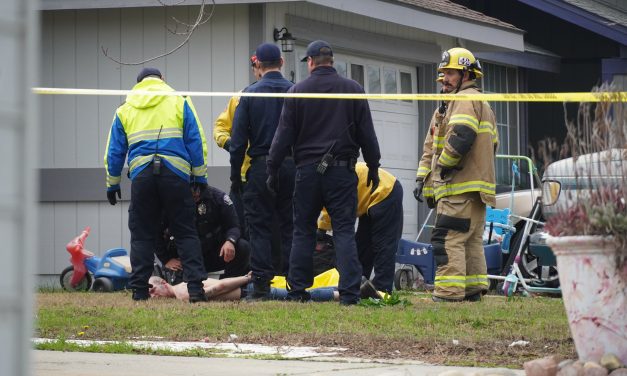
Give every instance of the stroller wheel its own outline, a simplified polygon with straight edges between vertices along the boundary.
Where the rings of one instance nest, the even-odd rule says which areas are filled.
[[[400,269],[395,272],[394,285],[397,290],[412,289],[414,282],[413,272],[408,269]]]
[[[511,275],[508,275],[503,283],[502,291],[503,295],[509,297],[513,296],[516,291],[517,286],[518,282],[518,278],[514,275],[509,274]]]

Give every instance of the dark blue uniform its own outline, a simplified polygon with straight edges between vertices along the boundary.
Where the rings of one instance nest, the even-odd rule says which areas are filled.
[[[297,169],[294,196],[294,232],[288,279],[291,298],[295,300],[308,299],[305,289],[313,284],[313,254],[316,243],[316,221],[323,206],[327,208],[331,218],[340,279],[339,283],[340,303],[353,304],[359,300],[359,291],[362,272],[357,253],[354,233],[357,201],[357,176],[353,168],[361,147],[367,167],[376,169],[379,165],[380,152],[367,100],[342,100],[286,98],[278,128],[271,147],[267,165],[269,174],[275,174],[284,159],[292,149]],[[318,66],[312,72],[310,77],[292,87],[288,92],[301,93],[364,93],[363,88],[356,82],[339,76],[332,66]],[[332,151],[335,158],[324,174],[317,173],[316,168],[323,156],[334,145]]]
[[[209,186],[201,194],[199,199],[196,203],[196,209],[195,222],[201,245],[204,267],[206,272],[224,271],[220,278],[235,277],[245,275],[249,272],[250,248],[249,242],[242,238],[239,223],[239,219],[232,201],[226,193],[216,188]],[[169,260],[179,257],[175,242],[170,238],[169,225],[166,217],[162,225],[162,230],[157,245],[155,253],[164,266]],[[235,247],[235,258],[227,263],[220,256],[220,249],[226,241],[230,241]]]
[[[273,212],[277,215],[281,230],[281,247],[284,260],[288,260],[292,242],[292,199],[294,187],[294,162],[290,157],[277,167],[279,179],[279,190],[276,196],[271,195],[266,186],[266,159],[277,127],[283,104],[283,98],[242,97],[235,113],[231,138],[231,181],[238,181],[246,147],[250,144],[247,152],[251,159],[251,165],[247,173],[247,180],[242,196],[252,250],[251,257],[251,267],[255,286],[265,285],[269,290],[269,282],[275,276],[272,261],[272,232]],[[269,71],[257,82],[247,88],[245,92],[285,93],[293,84],[276,71]]]

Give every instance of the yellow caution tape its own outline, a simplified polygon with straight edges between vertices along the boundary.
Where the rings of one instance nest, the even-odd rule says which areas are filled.
[[[331,99],[353,99],[386,100],[435,101],[445,100],[450,101],[471,101],[514,102],[627,102],[627,92],[585,92],[563,93],[537,93],[469,94],[367,94],[315,93],[258,93],[236,92],[205,92],[183,91],[145,91],[94,89],[60,88],[33,88],[33,93],[44,95],[85,95],[108,96],[119,96],[132,94],[145,95],[180,96],[205,97],[267,97],[290,98]]]

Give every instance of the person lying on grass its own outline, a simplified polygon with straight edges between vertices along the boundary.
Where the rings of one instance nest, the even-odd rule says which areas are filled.
[[[232,301],[240,299],[247,296],[248,290],[252,288],[251,277],[251,272],[246,275],[238,277],[225,278],[220,280],[209,278],[203,281],[203,286],[206,297],[210,300]],[[162,278],[157,276],[151,276],[149,282],[152,286],[149,290],[151,298],[159,297],[174,298],[187,302],[189,297],[185,281],[173,286]],[[321,287],[309,290],[311,295],[312,301],[335,301],[339,300],[339,294],[336,287]],[[282,288],[276,288],[272,287],[270,292],[269,299],[274,300],[285,300],[287,296],[287,290]]]

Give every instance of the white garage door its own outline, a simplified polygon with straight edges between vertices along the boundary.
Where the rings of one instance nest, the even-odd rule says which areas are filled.
[[[412,194],[418,159],[418,135],[418,105],[416,101],[382,100],[370,100],[370,105],[373,119],[382,154],[381,166],[396,176],[402,184],[404,191],[404,222],[403,237],[410,238],[415,237],[417,225],[417,204]],[[336,53],[334,65],[340,75],[353,79],[361,84],[367,93],[416,93],[417,84],[416,67],[401,65],[373,59]],[[306,63],[300,63],[297,67],[297,82],[308,76]],[[296,56],[305,56],[304,49],[297,49]]]

